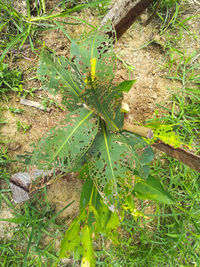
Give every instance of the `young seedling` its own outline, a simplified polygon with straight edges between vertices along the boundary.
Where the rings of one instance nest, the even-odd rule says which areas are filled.
[[[124,115],[121,111],[121,104],[124,91],[128,92],[133,84],[133,80],[125,81],[117,85],[113,84],[115,64],[115,58],[112,50],[113,40],[104,32],[112,32],[112,26],[106,25],[99,31],[93,31],[84,39],[79,42],[73,42],[71,48],[71,61],[63,57],[58,58],[43,49],[38,74],[46,89],[55,94],[59,93],[63,94],[63,102],[70,112],[60,124],[48,132],[41,140],[36,147],[31,160],[31,165],[40,169],[66,172],[79,171],[81,177],[86,180],[82,192],[80,203],[80,213],[68,230],[62,243],[60,257],[66,257],[67,253],[74,252],[78,260],[81,256],[83,265],[94,266],[95,262],[92,243],[97,239],[99,234],[104,234],[117,244],[117,228],[122,220],[124,207],[129,210],[135,210],[133,196],[144,197],[160,201],[167,204],[174,203],[173,199],[164,190],[158,180],[149,175],[150,170],[149,164],[153,159],[154,154],[151,148],[140,136],[124,131]]]

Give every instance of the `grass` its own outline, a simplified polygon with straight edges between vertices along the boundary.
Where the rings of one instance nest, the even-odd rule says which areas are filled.
[[[9,219],[1,219],[1,221],[5,221],[10,223],[14,223],[14,226],[10,226],[7,230],[9,233],[9,237],[1,239],[0,246],[1,251],[0,260],[1,266],[53,266],[60,261],[56,253],[56,239],[62,239],[63,225],[56,222],[57,216],[70,206],[70,203],[58,213],[55,214],[54,210],[50,207],[46,197],[46,193],[45,189],[41,190],[29,201],[19,206],[14,205],[11,201],[11,196],[9,190],[1,189],[1,195],[2,201],[7,205],[8,209],[13,215],[13,217]],[[46,237],[46,245],[44,241]]]
[[[17,45],[19,49],[28,41],[33,52],[34,50],[34,45],[37,35],[37,33],[45,30],[60,29],[62,30],[62,25],[69,24],[67,25],[74,24],[61,20],[56,20],[59,18],[72,18],[86,24],[92,26],[84,20],[79,19],[75,16],[70,15],[73,13],[80,11],[88,7],[98,6],[101,3],[107,2],[106,0],[100,1],[92,1],[90,2],[86,1],[85,4],[77,4],[73,7],[63,11],[65,1],[61,1],[57,6],[50,10],[46,10],[45,0],[38,1],[36,4],[34,9],[31,8],[31,2],[28,0],[26,2],[26,7],[23,15],[23,12],[19,12],[9,0],[4,1],[0,0],[0,8],[2,15],[2,21],[0,25],[0,28],[2,32],[0,36],[4,35],[3,41],[1,41],[0,48],[2,50],[0,58],[0,63],[3,62],[6,55],[11,49]],[[53,12],[60,6],[61,12]],[[65,30],[65,35],[71,40],[70,36],[69,36]]]
[[[20,86],[22,86],[21,79],[22,81],[22,73],[21,71],[17,69],[13,69],[11,70],[8,66],[8,64],[1,63],[0,66],[0,96],[10,91],[16,91],[20,90]]]
[[[200,187],[199,174],[176,160],[161,154],[154,162],[151,168],[152,174],[160,180],[165,188],[176,200],[181,207],[161,205],[151,201],[147,202],[140,201],[138,205],[142,216],[134,219],[127,213],[119,231],[119,245],[112,245],[108,247],[106,238],[102,237],[102,248],[96,252],[97,258],[96,266],[112,266],[116,267],[127,266],[200,266],[200,211],[199,207],[200,197]],[[16,224],[8,228],[11,236],[0,241],[0,262],[2,266],[67,266],[59,261],[56,248],[56,240],[63,237],[64,226],[56,221],[57,215],[50,206],[46,197],[46,192],[45,188],[38,192],[33,199],[21,205],[14,205],[11,200],[12,199],[9,187],[10,170],[9,165],[11,161],[6,149],[0,149],[0,159],[1,209],[6,207],[14,216],[6,221]],[[199,59],[200,50],[189,53],[177,46],[182,39],[185,32],[183,25],[179,20],[180,8],[177,1],[162,1],[159,11],[159,16],[162,22],[161,33],[166,35],[168,41],[165,48],[167,55],[165,60],[164,67],[169,69],[168,78],[178,82],[179,86],[172,94],[170,102],[171,108],[165,109],[165,115],[159,118],[160,123],[168,125],[175,125],[175,131],[182,141],[191,145],[195,153],[200,153],[199,139],[200,125],[200,94],[199,87],[200,81],[199,72],[200,68]],[[22,44],[26,35],[21,35],[20,28],[16,27],[18,42],[13,33],[3,45],[8,50],[17,43]],[[8,70],[4,64],[3,80],[10,84],[18,74]],[[2,93],[7,93],[13,85],[7,86],[3,84],[6,89]],[[50,238],[46,245],[43,241],[44,237]],[[24,24],[28,27],[30,21],[22,20]],[[31,30],[34,34],[37,29],[34,25]],[[28,34],[28,39],[32,41],[32,35]],[[6,27],[11,22],[4,21]],[[40,10],[45,11],[44,6]],[[12,28],[9,26],[9,33]]]

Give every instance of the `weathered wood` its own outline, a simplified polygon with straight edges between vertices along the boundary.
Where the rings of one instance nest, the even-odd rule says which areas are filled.
[[[50,108],[46,108],[41,104],[37,102],[22,98],[20,98],[20,104],[33,107],[40,109],[44,111],[50,112],[51,109]]]
[[[151,146],[164,152],[168,155],[174,158],[175,158],[181,162],[182,162],[187,165],[191,168],[199,172],[200,172],[200,156],[194,154],[181,148],[175,148],[161,141],[159,141]]]
[[[101,26],[103,26],[107,21],[111,20],[116,31],[117,39],[119,39],[128,29],[136,20],[147,7],[154,2],[158,1],[156,0],[117,0],[114,5],[111,9],[102,20],[101,22]]]
[[[56,173],[52,170],[47,171],[35,169],[33,170],[28,171],[30,172],[23,172],[17,173],[12,175],[10,181],[10,187],[13,195],[13,199],[16,203],[20,203],[29,200],[38,190],[42,188],[46,185],[48,185],[52,184],[56,180],[61,178],[70,179],[77,176],[79,174],[74,172],[68,173],[56,172]]]
[[[42,187],[49,179],[45,179],[53,172],[51,171],[45,171],[36,169],[33,171],[16,173],[11,176],[10,182],[10,186],[13,196],[15,203],[20,203],[29,199],[32,191],[33,183],[37,180],[35,179],[40,178],[38,182],[35,186],[34,190],[36,191]]]

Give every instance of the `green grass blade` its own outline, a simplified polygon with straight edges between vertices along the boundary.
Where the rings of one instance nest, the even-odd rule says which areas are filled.
[[[9,43],[2,53],[0,59],[0,63],[3,61],[6,55],[11,48],[20,41],[23,36],[27,33],[27,29],[26,31],[17,36],[17,38],[16,38],[11,42]]]
[[[54,21],[54,22],[58,27],[64,34],[68,39],[71,43],[73,40],[69,35],[64,28],[64,27],[61,26],[60,22],[59,22],[55,20]]]
[[[47,15],[39,17],[31,18],[30,20],[31,22],[45,20],[58,18],[63,17],[65,17],[72,13],[82,10],[89,7],[95,6],[103,2],[101,1],[103,0],[98,0],[100,1],[90,2],[92,3],[82,4],[78,5],[73,8],[69,9],[65,12],[57,14],[49,15]],[[104,0],[105,2],[108,0]]]

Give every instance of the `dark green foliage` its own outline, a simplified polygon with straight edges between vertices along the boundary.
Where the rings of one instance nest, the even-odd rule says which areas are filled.
[[[72,55],[74,59],[74,63],[67,60],[62,57],[58,59],[44,51],[42,53],[41,62],[38,70],[38,74],[44,85],[45,89],[55,93],[62,93],[67,101],[67,106],[71,112],[67,116],[65,121],[50,131],[40,142],[34,153],[31,164],[36,165],[40,168],[53,168],[68,172],[76,167],[78,163],[87,160],[90,175],[93,180],[95,185],[101,194],[110,199],[112,203],[118,202],[118,193],[121,194],[119,178],[127,180],[132,176],[132,172],[136,168],[142,177],[147,177],[149,172],[148,164],[153,158],[153,152],[146,142],[134,135],[122,135],[119,131],[123,126],[123,114],[120,112],[123,90],[129,91],[134,81],[127,81],[115,86],[111,85],[114,75],[113,70],[112,39],[102,33],[92,31],[91,35],[78,44],[72,43]],[[101,31],[112,30],[107,25]],[[97,115],[102,123],[98,125]],[[108,52],[108,59],[106,62],[106,56]],[[80,109],[80,105],[85,106]],[[103,43],[104,47],[100,47]]]
[[[99,192],[104,193],[106,197],[110,200],[112,197],[112,203],[115,202],[114,199],[117,198],[118,193],[122,194],[120,186],[118,187],[119,183],[118,179],[123,177],[124,181],[129,180],[128,178],[131,177],[135,164],[134,160],[132,156],[132,151],[126,142],[125,138],[122,135],[118,134],[107,133],[104,127],[103,132],[95,141],[91,150],[91,157],[88,163],[90,176],[93,180]]]
[[[83,80],[82,83],[79,77],[78,72],[76,72],[77,76],[74,77],[72,72],[69,68],[70,66],[69,61],[62,57],[59,59],[52,55],[44,51],[42,51],[40,65],[38,69],[38,75],[44,85],[44,88],[54,94],[59,93],[63,93],[63,102],[65,103],[67,108],[71,111],[77,108],[77,104],[79,100],[79,94],[83,85]]]
[[[114,131],[117,131],[123,127],[123,116],[120,111],[121,105],[120,100],[122,100],[122,92],[119,92],[118,88],[114,87],[109,87],[109,85],[106,86],[96,80],[94,81],[89,81],[88,84],[87,88],[83,91],[81,92],[80,97],[83,102],[91,109],[95,111],[95,113],[105,121],[110,129]]]

